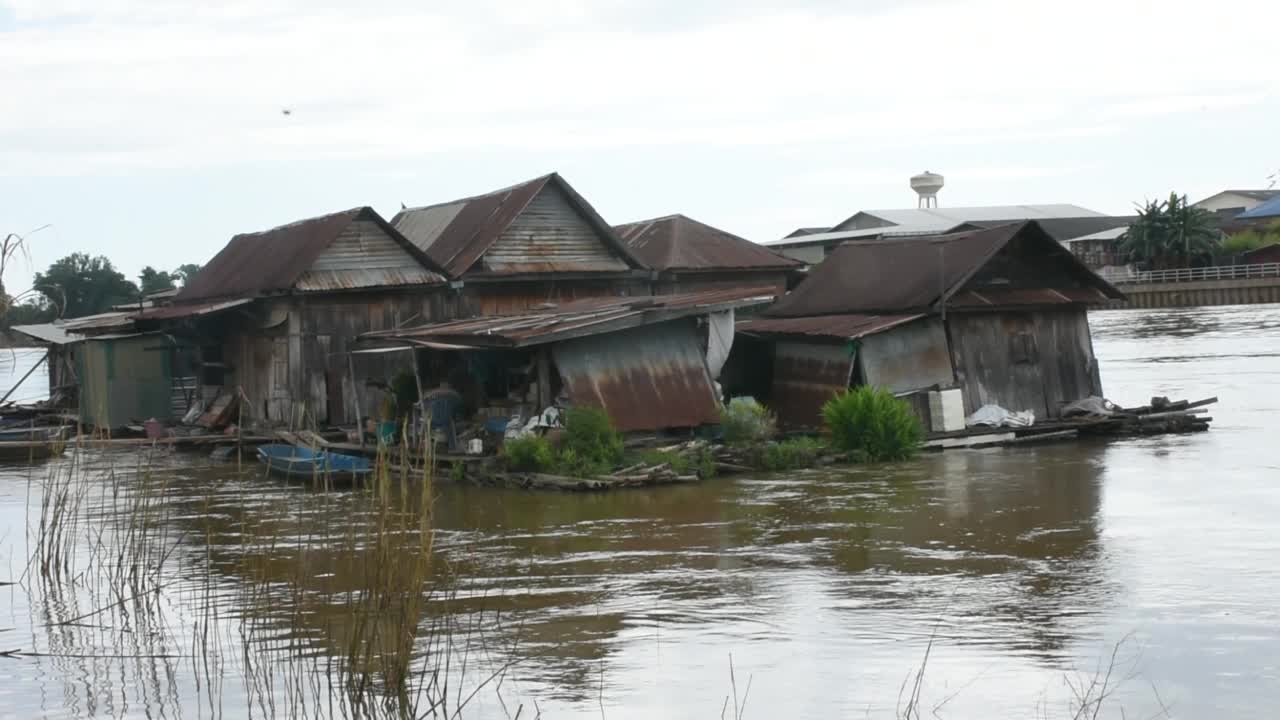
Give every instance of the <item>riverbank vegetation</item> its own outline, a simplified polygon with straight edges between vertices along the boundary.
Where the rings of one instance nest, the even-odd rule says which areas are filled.
[[[854,461],[873,462],[897,461],[908,459],[918,451],[924,438],[924,429],[908,404],[884,389],[867,386],[860,386],[839,394],[824,405],[822,412],[833,447],[849,454]]]

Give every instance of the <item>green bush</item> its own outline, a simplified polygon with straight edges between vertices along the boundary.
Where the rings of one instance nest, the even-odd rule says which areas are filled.
[[[568,410],[565,414],[565,430],[562,457],[571,451],[570,461],[564,464],[580,467],[601,467],[607,471],[620,463],[623,456],[623,440],[605,411],[590,407],[576,407]]]
[[[886,390],[865,386],[861,386],[839,394],[824,405],[822,412],[834,446],[867,462],[876,462],[907,459],[917,452],[924,437],[923,427],[908,403],[896,398]]]
[[[752,397],[735,397],[721,411],[721,423],[726,443],[732,445],[761,443],[770,440],[776,433],[776,419],[771,412]]]
[[[542,472],[552,467],[556,460],[554,452],[549,441],[544,437],[537,435],[532,434],[522,437],[508,439],[504,441],[501,453],[508,468],[512,470],[524,472]]]
[[[797,437],[766,445],[761,461],[766,470],[778,471],[813,467],[824,445],[819,440],[810,437]]]

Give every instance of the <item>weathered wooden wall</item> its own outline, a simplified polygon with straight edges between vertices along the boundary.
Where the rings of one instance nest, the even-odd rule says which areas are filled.
[[[252,410],[252,416],[275,423],[301,426],[319,422],[339,424],[355,422],[353,407],[358,393],[350,377],[347,354],[360,334],[370,331],[455,318],[467,310],[464,300],[452,290],[441,288],[428,291],[349,295],[297,296],[262,301],[251,317],[245,317],[224,330],[224,355],[233,369],[226,382],[243,390]],[[412,368],[410,353],[354,355],[361,415],[377,416],[381,395],[362,386],[367,378],[389,380],[401,369]]]
[[[986,404],[995,404],[1012,411],[1033,410],[1038,418],[1057,418],[1061,405],[1091,395],[1102,395],[1102,389],[1088,325],[1086,310],[1081,306],[1064,308],[947,314],[947,327],[956,378],[964,394],[966,414]]]
[[[542,189],[486,252],[481,261],[486,270],[499,272],[510,271],[534,265],[554,265],[563,270],[624,271],[629,266],[602,238],[599,232],[571,206],[563,192],[550,184]]]
[[[590,298],[641,296],[650,295],[650,290],[648,281],[626,278],[610,280],[595,280],[577,279],[494,282],[472,282],[465,285],[462,292],[468,310],[477,315],[483,316],[521,312],[549,303],[559,303]]]
[[[681,273],[664,273],[653,285],[653,295],[665,295],[721,289],[752,288],[757,287],[768,288],[780,295],[786,292],[788,273],[780,270],[744,271]]]

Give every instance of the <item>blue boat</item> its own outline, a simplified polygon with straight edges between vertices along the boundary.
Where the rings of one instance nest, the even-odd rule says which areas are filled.
[[[333,484],[345,484],[370,475],[373,469],[369,459],[325,451],[316,451],[306,448],[283,444],[270,444],[258,447],[258,458],[266,464],[270,473],[283,478],[298,480],[327,480]]]
[[[42,442],[60,440],[70,428],[66,426],[34,426],[29,425],[0,429],[0,442]]]

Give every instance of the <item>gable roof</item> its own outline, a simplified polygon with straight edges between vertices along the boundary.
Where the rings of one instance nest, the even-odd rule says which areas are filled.
[[[939,233],[964,222],[1008,222],[1057,218],[1103,217],[1101,213],[1071,204],[1032,204],[1025,205],[955,207],[907,209],[891,209],[860,211],[830,229],[834,232],[852,229],[855,220],[861,217],[870,217],[889,224],[924,228],[931,227]]]
[[[753,242],[679,214],[620,225],[613,228],[631,251],[649,267],[656,270],[780,269],[800,268],[804,263],[777,254]]]
[[[1280,217],[1280,191],[1277,191],[1277,196],[1259,205],[1248,211],[1235,216],[1235,219],[1251,219],[1275,217]]]
[[[1234,195],[1243,197],[1258,201],[1265,201],[1280,197],[1280,189],[1272,189],[1242,190],[1237,189],[1221,191],[1199,201],[1196,204],[1202,203],[1219,197],[1225,195]]]
[[[215,298],[250,297],[290,290],[338,236],[357,219],[373,221],[422,266],[408,275],[398,278],[396,284],[431,284],[445,281],[436,265],[370,207],[362,206],[339,212],[286,224],[261,232],[238,234],[193,277],[189,280],[175,298],[175,302],[184,303]]]
[[[1004,289],[965,292],[964,305],[1031,304],[1073,302],[1124,297],[1120,292],[1081,263],[1076,257],[1046,234],[1034,221],[975,231],[913,238],[873,240],[843,244],[824,260],[798,288],[764,312],[765,317],[796,317],[859,313],[898,313],[931,309],[952,299],[974,275],[1015,239],[1036,244],[1038,256],[1050,258],[1073,276],[1079,288]]]
[[[499,190],[458,200],[401,210],[392,220],[392,224],[416,246],[428,255],[452,277],[459,277],[469,270],[493,245],[510,225],[545,187],[554,187],[561,191],[580,216],[597,231],[603,241],[632,268],[643,269],[644,265],[630,253],[626,246],[613,230],[598,214],[557,172]]]

